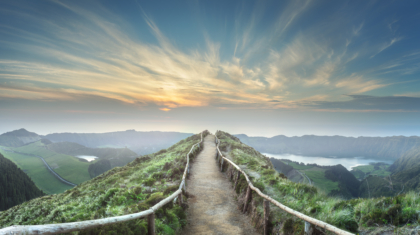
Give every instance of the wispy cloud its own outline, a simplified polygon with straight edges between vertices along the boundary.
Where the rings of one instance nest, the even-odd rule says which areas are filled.
[[[169,111],[179,107],[195,107],[202,106],[254,108],[297,108],[308,107],[305,103],[333,99],[340,100],[342,94],[360,94],[387,86],[389,83],[381,82],[378,77],[369,76],[373,71],[346,71],[348,63],[365,56],[361,48],[351,48],[355,39],[363,34],[364,22],[340,32],[346,36],[334,38],[335,30],[341,30],[341,26],[334,22],[327,22],[328,26],[316,27],[287,34],[315,3],[311,1],[292,1],[281,8],[271,24],[261,33],[260,29],[267,6],[261,3],[252,13],[246,25],[239,27],[242,22],[239,17],[236,21],[236,34],[230,56],[226,56],[224,41],[216,41],[209,33],[204,33],[203,47],[193,46],[187,50],[176,45],[173,41],[146,12],[140,9],[139,14],[154,37],[155,42],[141,40],[129,32],[134,26],[101,6],[91,11],[78,6],[71,2],[53,1],[57,7],[65,9],[73,14],[64,15],[57,20],[34,16],[28,13],[11,12],[10,14],[17,14],[29,24],[38,25],[38,29],[0,25],[0,34],[11,35],[19,40],[2,39],[2,45],[19,52],[33,56],[36,59],[0,59],[0,98],[43,99],[70,100],[76,97],[94,96],[117,100],[135,106],[157,105],[163,111]],[[374,70],[387,72],[400,66],[405,61],[401,60],[392,64],[383,64]],[[395,37],[379,47],[372,58],[402,39],[402,37]],[[405,67],[407,74],[415,71]],[[326,28],[331,28],[332,33],[324,32]],[[407,59],[418,55],[408,55]]]
[[[377,55],[391,46],[397,42],[403,39],[403,37],[399,37],[395,38],[392,38],[389,42],[381,44],[383,45],[381,46],[380,46],[377,52],[370,57],[371,58],[375,57]]]

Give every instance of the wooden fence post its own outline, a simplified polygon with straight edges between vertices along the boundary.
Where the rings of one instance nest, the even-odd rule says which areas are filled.
[[[178,203],[181,208],[182,206],[182,192],[181,192],[178,197]]]
[[[234,190],[236,190],[237,184],[239,180],[240,175],[240,171],[238,171],[234,186]]]
[[[224,158],[222,158],[221,163],[221,169],[220,169],[222,173],[223,171],[223,166]]]
[[[250,186],[248,185],[247,191],[246,194],[244,206],[243,211],[243,213],[245,213],[247,209],[248,203],[251,199],[252,201],[252,190]]]
[[[304,234],[307,235],[312,235],[313,231],[313,227],[312,227],[313,225],[308,222],[305,221],[305,227]]]
[[[148,218],[148,235],[155,235],[155,214],[153,213],[149,215]]]
[[[264,209],[264,229],[263,233],[264,235],[268,235],[269,234],[268,230],[269,220],[269,215],[270,211],[269,206],[269,201],[264,199],[263,205]]]

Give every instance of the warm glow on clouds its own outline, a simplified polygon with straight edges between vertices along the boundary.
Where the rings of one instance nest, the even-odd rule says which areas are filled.
[[[52,101],[87,101],[93,97],[117,101],[138,110],[149,107],[166,112],[188,107],[208,107],[223,109],[269,109],[316,110],[337,109],[337,105],[329,106],[324,103],[349,102],[349,95],[393,96],[398,94],[419,92],[411,88],[405,91],[403,86],[393,91],[397,79],[404,78],[406,83],[418,82],[414,77],[419,72],[420,52],[403,50],[392,56],[387,55],[409,38],[398,32],[398,21],[385,19],[383,34],[373,40],[370,31],[373,24],[366,7],[357,10],[363,17],[359,18],[351,14],[338,16],[327,9],[325,18],[313,18],[313,13],[321,8],[316,1],[306,1],[302,0],[277,3],[257,2],[254,7],[223,12],[228,16],[223,22],[213,15],[209,14],[214,25],[207,22],[199,4],[193,8],[198,27],[191,29],[190,20],[187,27],[184,21],[168,17],[145,2],[135,2],[120,12],[109,6],[105,7],[102,2],[52,1],[45,6],[13,4],[23,10],[0,10],[5,17],[14,17],[20,20],[15,24],[0,24],[1,47],[4,52],[0,59],[0,99]],[[330,7],[341,8],[339,2]],[[357,103],[363,99],[354,99]],[[322,103],[322,108],[316,106]]]

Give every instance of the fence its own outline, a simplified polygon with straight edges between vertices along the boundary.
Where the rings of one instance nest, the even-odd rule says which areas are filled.
[[[198,143],[193,145],[187,156],[187,162],[179,189],[172,194],[149,209],[141,212],[120,216],[101,219],[77,222],[56,224],[39,225],[13,226],[2,229],[0,229],[0,235],[30,235],[34,234],[38,235],[43,234],[52,234],[65,233],[98,227],[99,226],[129,221],[131,220],[143,218],[147,216],[148,226],[148,235],[155,235],[155,216],[154,212],[173,200],[175,203],[177,198],[180,205],[182,204],[182,187],[185,191],[185,180],[189,170],[190,165],[189,162],[190,155],[197,146],[202,145],[203,139],[203,134],[208,134],[207,130],[201,133],[201,141]]]
[[[272,203],[286,212],[295,216],[305,221],[305,234],[312,234],[312,225],[315,225],[319,227],[340,235],[353,235],[353,234],[326,223],[303,214],[288,207],[275,200],[267,195],[262,193],[256,186],[255,188],[246,173],[238,166],[233,162],[225,157],[224,157],[219,148],[220,141],[217,137],[217,131],[215,135],[216,137],[215,139],[217,151],[217,156],[218,162],[221,161],[221,171],[223,166],[223,162],[226,161],[238,170],[237,176],[235,182],[234,187],[235,189],[239,179],[240,173],[242,173],[247,181],[248,185],[247,191],[245,197],[245,202],[243,212],[246,212],[246,208],[248,207],[248,203],[252,198],[252,190],[254,191],[264,199],[263,205],[264,211],[264,215],[263,234],[266,235],[268,234],[269,205],[270,201]]]

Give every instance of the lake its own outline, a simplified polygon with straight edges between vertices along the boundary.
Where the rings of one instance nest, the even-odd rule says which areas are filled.
[[[350,171],[354,167],[361,165],[367,165],[371,162],[383,162],[391,165],[395,161],[389,160],[385,160],[371,159],[362,157],[346,158],[335,158],[317,157],[313,157],[305,156],[290,154],[278,154],[262,153],[270,158],[272,157],[278,159],[286,159],[297,162],[302,162],[306,164],[310,163],[311,164],[316,164],[324,166],[335,165],[341,164],[345,167]]]
[[[98,157],[94,156],[84,155],[80,155],[75,157],[80,158],[87,160],[89,162],[93,161]]]

